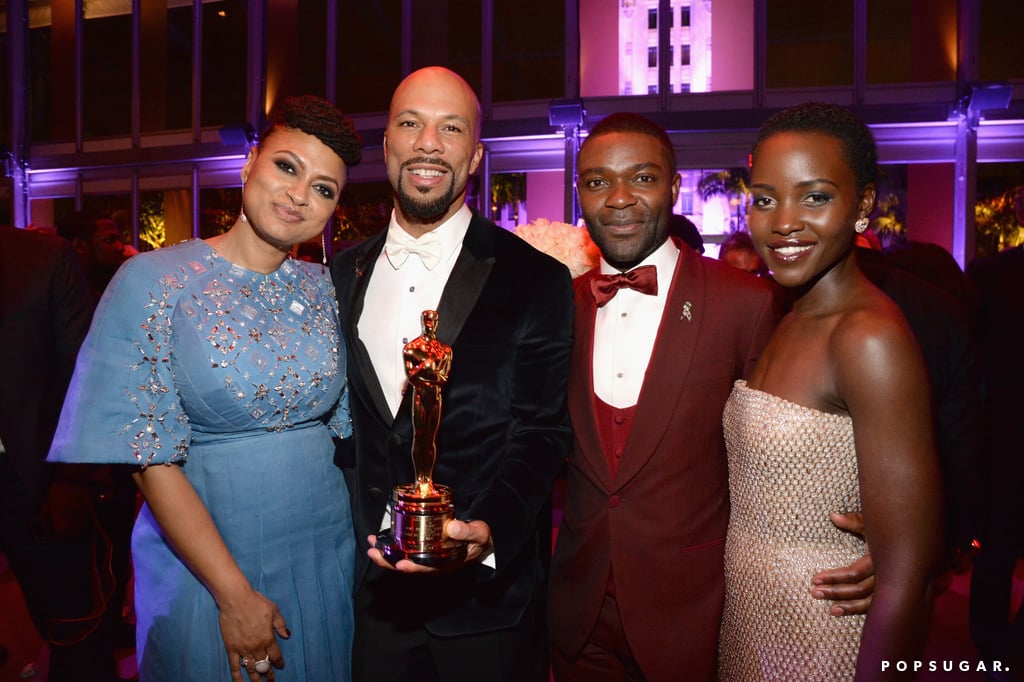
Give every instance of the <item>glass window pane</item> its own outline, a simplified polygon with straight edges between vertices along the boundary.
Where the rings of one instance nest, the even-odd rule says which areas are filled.
[[[326,3],[321,0],[301,0],[298,4],[298,34],[294,39],[297,44],[297,71],[295,75],[296,94],[313,94],[323,97],[326,91],[327,18]]]
[[[193,42],[193,12],[191,6],[165,7],[145,4],[141,24],[143,50],[140,56],[140,100],[145,103],[140,109],[140,129],[144,132],[153,132],[171,129],[187,129],[191,127]]]
[[[868,4],[867,29],[867,83],[879,83],[910,82],[911,45],[910,26],[910,0],[870,0]]]
[[[617,40],[619,46],[618,63],[618,94],[657,94],[659,79],[659,59],[665,59],[669,65],[669,83],[672,92],[707,92],[712,90],[712,66],[711,51],[712,7],[711,3],[700,3],[695,6],[684,5],[685,0],[671,0],[668,17],[679,15],[679,22],[667,21],[669,25],[668,54],[661,58],[659,44],[660,36],[656,21],[658,0],[648,0],[646,14],[632,2],[621,2],[614,20],[618,35],[609,35],[608,28],[614,24],[606,19],[595,21],[581,17],[581,92],[586,96],[590,91],[602,95],[604,88],[594,89],[599,79],[609,79],[611,75],[602,75],[589,66],[596,52],[606,51],[609,40]],[[735,40],[735,36],[727,35],[722,37],[722,44],[749,43],[749,40]],[[735,70],[732,61],[722,58],[722,63],[728,71]],[[731,77],[726,79],[726,89],[734,88]],[[604,67],[599,71],[609,74],[609,67]],[[722,27],[729,27],[728,21]]]
[[[853,0],[835,0],[829,3],[810,4],[800,0],[772,0],[767,7],[767,86],[775,88],[851,85],[853,68]]]
[[[448,55],[450,68],[461,75],[471,86],[478,95],[481,93],[482,17],[482,3],[477,0],[448,0],[448,7]]]
[[[85,10],[83,54],[83,137],[91,137],[129,134],[131,130],[131,75],[132,17],[130,11],[118,14],[90,14],[91,4],[87,3]]]
[[[726,169],[704,169],[697,171],[691,170],[681,174],[689,189],[694,195],[694,212],[693,219],[704,236],[724,235],[736,231],[746,229],[746,216],[749,197],[749,171],[744,166]]]
[[[560,98],[565,95],[563,82],[565,66],[564,51],[565,10],[562,4],[545,0],[517,0],[517,2],[494,2],[493,43],[494,57],[493,89],[495,101]]]
[[[386,228],[390,217],[393,204],[391,185],[386,180],[377,182],[353,183],[346,185],[340,197],[336,215],[335,226],[331,241],[331,252],[335,253],[361,242]]]
[[[52,224],[54,227],[62,222],[64,217],[75,211],[75,198],[70,196],[65,197],[57,197],[50,199],[33,199],[31,203],[33,215],[41,214],[48,215]],[[130,234],[124,234],[124,238],[130,237]],[[132,243],[130,240],[124,243]]]
[[[957,53],[957,15],[956,0],[869,0],[867,16],[867,83],[926,82],[955,80]]]
[[[28,81],[30,105],[30,117],[31,135],[33,142],[74,140],[74,88],[73,69],[69,81],[65,70],[60,70],[64,77],[51,78],[52,62],[51,46],[52,42],[52,30],[50,24],[31,28],[29,32],[29,51],[28,66],[30,74]],[[52,98],[56,96],[61,97],[64,105],[58,109],[64,114],[60,122],[54,122],[50,116],[54,104]],[[74,58],[72,53],[69,61],[73,68]]]
[[[908,168],[906,164],[879,164],[876,182],[876,199],[872,212],[869,216],[871,228],[878,238],[883,247],[893,246],[906,241],[908,237],[906,212],[907,200]]]
[[[147,251],[178,243],[192,238],[192,213],[191,192],[188,188],[142,191],[139,195],[139,223],[138,227],[140,251]]]
[[[345,112],[387,111],[393,90],[401,79],[401,0],[339,0],[337,35],[337,103]]]
[[[1024,162],[979,164],[977,172],[977,192],[975,212],[976,224],[976,256],[981,257],[1024,243]]]
[[[517,225],[527,222],[520,217],[525,214],[527,196],[527,182],[526,173],[492,173],[490,180],[490,208],[493,221],[500,226],[512,229]]]
[[[1024,26],[1024,3],[1019,0],[986,0],[979,3],[980,22],[979,41],[980,50],[979,67],[979,78],[983,80],[1000,80],[1024,78],[1024,41],[1021,36],[1021,31]]]
[[[208,188],[200,190],[200,227],[199,234],[200,238],[206,239],[226,232],[234,223],[238,217],[241,206],[241,187],[226,187],[224,188]]]
[[[134,244],[134,231],[131,224],[131,195],[123,194],[85,194],[82,198],[83,210],[98,216],[108,217],[116,223],[120,229],[122,241],[126,244]],[[60,224],[64,216],[74,211],[74,202],[72,198],[57,200],[54,205],[56,223]]]
[[[223,0],[203,4],[201,111],[201,126],[212,126],[242,123],[246,121],[247,94],[246,89],[247,59],[247,17],[245,0]]]

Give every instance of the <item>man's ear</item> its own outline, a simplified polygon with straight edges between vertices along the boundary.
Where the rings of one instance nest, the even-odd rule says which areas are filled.
[[[478,141],[474,152],[469,171],[470,176],[475,173],[483,156],[484,148],[483,143]]]

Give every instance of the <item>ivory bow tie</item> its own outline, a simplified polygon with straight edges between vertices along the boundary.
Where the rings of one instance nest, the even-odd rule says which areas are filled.
[[[648,295],[656,295],[658,290],[656,266],[652,265],[647,265],[636,268],[625,273],[620,273],[612,275],[598,275],[591,280],[590,285],[597,307],[602,307],[615,296],[619,289],[624,287],[633,289]]]
[[[399,269],[405,262],[411,254],[415,254],[420,258],[427,270],[431,270],[438,265],[442,256],[442,247],[439,235],[432,231],[425,234],[418,239],[413,238],[402,230],[389,231],[386,239],[385,252],[390,263],[395,269]]]

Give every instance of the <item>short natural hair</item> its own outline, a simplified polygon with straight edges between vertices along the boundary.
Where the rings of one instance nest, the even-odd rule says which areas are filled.
[[[259,137],[259,145],[277,130],[284,129],[299,130],[315,137],[335,152],[348,167],[358,164],[361,158],[362,140],[353,123],[340,109],[321,97],[308,95],[286,97],[273,108]]]
[[[807,132],[824,134],[836,138],[840,143],[844,159],[854,174],[857,192],[861,192],[877,179],[877,151],[872,132],[858,117],[843,107],[834,104],[818,102],[807,102],[790,107],[771,116],[759,129],[753,151],[755,155],[761,142],[774,134],[788,132]]]
[[[586,146],[587,141],[605,134],[616,133],[637,133],[647,135],[657,140],[663,148],[669,160],[671,166],[668,170],[675,172],[677,163],[676,156],[671,140],[665,130],[658,124],[652,120],[642,115],[630,112],[620,112],[609,115],[597,123],[589,132],[581,147]]]

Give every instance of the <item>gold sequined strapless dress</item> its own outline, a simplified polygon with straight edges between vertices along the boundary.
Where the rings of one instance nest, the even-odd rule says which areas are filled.
[[[720,678],[725,681],[778,680],[822,681],[853,680],[864,616],[834,617],[828,613],[829,602],[810,597],[811,576],[824,569],[846,566],[866,553],[864,541],[832,526],[829,513],[861,510],[852,421],[848,416],[824,413],[748,387],[745,381],[737,381],[723,413],[723,425],[728,452],[731,513],[725,553],[726,597],[719,648]]]

